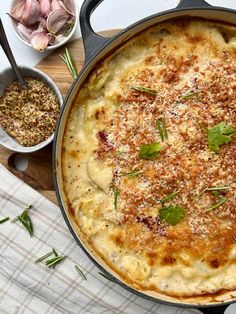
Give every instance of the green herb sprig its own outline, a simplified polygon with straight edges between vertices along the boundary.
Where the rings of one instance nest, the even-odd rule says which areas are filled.
[[[182,98],[186,100],[193,99],[199,100],[199,92],[193,92],[195,93],[191,93],[183,95],[182,94]]]
[[[175,191],[171,193],[163,198],[160,202],[163,204],[165,203],[176,196],[180,191]]]
[[[102,276],[108,280],[112,282],[116,282],[114,278],[105,273],[101,272],[98,272],[98,274]]]
[[[65,256],[59,256],[59,255],[56,251],[55,249],[51,249],[53,250],[39,258],[34,262],[37,263],[38,263],[43,261],[53,255],[54,255],[54,257],[49,259],[45,261],[45,265],[49,267],[49,268],[53,267],[53,268],[65,258]]]
[[[163,222],[166,222],[174,226],[182,221],[186,214],[185,211],[186,210],[178,205],[173,205],[166,207],[162,207],[160,210],[160,217]]]
[[[125,176],[129,178],[129,179],[137,176],[142,173],[142,170],[137,170],[135,171],[126,173],[122,173],[122,176]]]
[[[66,63],[66,64],[73,78],[76,79],[78,75],[78,73],[75,62],[73,57],[67,48],[66,48],[64,53],[61,55],[58,56]]]
[[[165,139],[168,139],[168,135],[166,125],[165,118],[160,119],[162,120],[156,120],[157,129],[158,129],[162,142],[164,142]]]
[[[112,189],[113,189],[114,197],[114,207],[116,211],[118,208],[118,202],[119,192],[116,186],[113,184]]]
[[[28,211],[29,213],[29,211],[32,207],[32,205],[29,205],[22,213],[22,214],[16,217],[11,221],[12,223],[18,221],[18,219],[29,233],[31,237],[33,234],[33,224],[30,217]]]
[[[75,265],[75,269],[84,281],[85,280],[87,279],[85,275],[80,269],[77,265]]]
[[[133,90],[141,92],[155,96],[157,93],[157,91],[153,89],[147,87],[141,86],[134,86],[130,88],[133,89]]]
[[[220,123],[212,127],[213,128],[208,128],[206,129],[208,141],[208,146],[209,150],[215,152],[215,153],[219,153],[221,145],[230,143],[232,141],[232,137],[236,135],[236,129],[235,129],[229,124],[223,121],[223,122]]]
[[[2,224],[9,220],[11,218],[8,217],[6,217],[0,220],[0,224]]]
[[[142,145],[139,150],[139,157],[143,158],[144,159],[154,159],[158,157],[161,149],[161,144],[158,142],[154,142],[156,143],[146,144]]]

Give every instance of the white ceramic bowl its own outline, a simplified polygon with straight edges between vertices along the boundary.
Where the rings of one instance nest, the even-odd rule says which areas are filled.
[[[61,42],[54,45],[49,46],[44,50],[47,51],[48,51],[56,49],[60,47],[65,44],[71,39],[75,32],[78,24],[79,16],[79,12],[78,7],[77,0],[74,0],[75,6],[75,21],[74,26],[69,35],[62,41]],[[11,26],[11,28],[16,37],[23,43],[28,46],[32,48],[31,44],[24,39],[19,33],[17,29],[17,22],[15,21],[9,16],[9,22]],[[10,13],[15,5],[15,4],[17,1],[18,0],[13,0],[10,7]]]
[[[42,142],[36,145],[28,147],[24,146],[20,144],[13,138],[5,132],[3,128],[0,125],[0,145],[1,145],[13,151],[21,153],[29,153],[37,151],[48,145],[52,141],[54,137],[54,133],[48,138]],[[23,77],[29,77],[39,79],[41,80],[53,90],[57,97],[60,107],[62,107],[63,103],[63,98],[57,86],[47,75],[40,71],[34,68],[30,68],[23,66],[19,66],[20,71]],[[8,84],[12,81],[16,79],[15,74],[11,67],[7,69],[0,73],[0,98]]]

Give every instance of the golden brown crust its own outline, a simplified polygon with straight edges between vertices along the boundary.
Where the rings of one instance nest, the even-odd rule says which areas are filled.
[[[236,250],[235,236],[236,224],[235,191],[236,185],[236,162],[235,155],[236,137],[232,136],[232,141],[221,146],[218,153],[211,151],[208,146],[206,129],[210,129],[223,121],[236,129],[236,76],[235,47],[230,37],[226,41],[222,34],[222,29],[226,32],[227,26],[199,20],[165,22],[145,32],[107,59],[96,70],[90,78],[71,113],[71,120],[68,125],[64,143],[65,151],[63,155],[64,167],[65,189],[81,230],[90,240],[92,245],[114,270],[127,282],[142,290],[157,291],[167,295],[183,297],[218,293],[224,289],[232,290],[236,288]],[[185,210],[185,216],[175,225],[163,219],[160,214],[163,208],[176,205]],[[146,159],[140,157],[140,146],[159,142],[162,148],[154,159]],[[156,123],[164,119],[168,136],[163,139]],[[228,187],[215,193],[205,189],[220,186]],[[76,176],[68,170],[68,166],[81,168]],[[162,199],[174,192],[178,193],[163,205]],[[75,119],[82,117],[79,126],[83,125],[83,131],[75,127]],[[212,210],[207,210],[223,199],[227,200]],[[126,173],[139,173],[130,177]],[[227,34],[232,33],[232,26]]]

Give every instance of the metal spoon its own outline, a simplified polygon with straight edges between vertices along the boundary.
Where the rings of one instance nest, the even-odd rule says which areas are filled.
[[[19,81],[22,88],[27,88],[27,85],[21,74],[19,70],[12,52],[7,39],[6,35],[1,19],[0,20],[0,44],[5,53]]]

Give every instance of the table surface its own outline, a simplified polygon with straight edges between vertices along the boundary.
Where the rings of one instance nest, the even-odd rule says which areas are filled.
[[[91,22],[95,31],[98,31],[110,29],[123,28],[140,19],[152,14],[173,8],[177,5],[178,0],[110,0],[104,0],[99,6],[93,14]],[[33,50],[22,43],[16,38],[11,29],[9,21],[9,17],[5,14],[9,12],[12,1],[8,0],[6,1],[0,1],[0,13],[7,35],[11,47],[15,56],[17,63],[21,65],[34,66],[48,54],[46,53],[39,53]],[[212,5],[228,7],[229,8],[236,9],[236,0],[211,0],[207,1]],[[0,48],[0,81],[2,78],[1,73],[5,68],[9,67],[9,63],[2,50]],[[236,313],[236,304],[229,307],[226,312],[228,314]],[[79,25],[73,38],[73,39],[81,36]],[[77,0],[80,9],[83,0]]]

